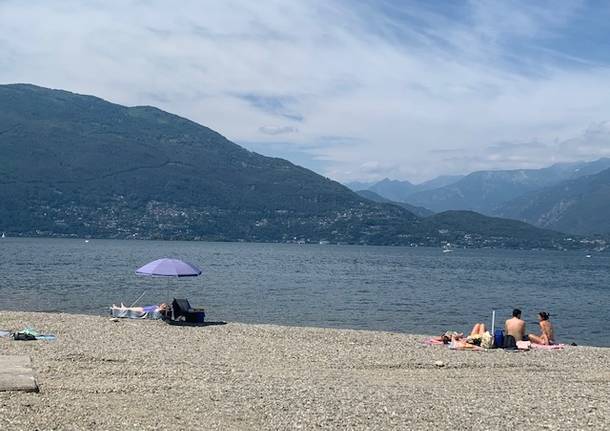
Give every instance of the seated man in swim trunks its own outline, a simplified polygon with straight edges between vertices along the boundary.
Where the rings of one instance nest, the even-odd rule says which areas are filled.
[[[512,313],[513,317],[505,321],[505,327],[504,348],[516,348],[516,342],[526,340],[525,335],[525,322],[521,318],[521,310],[515,308]]]
[[[554,344],[554,332],[551,324],[549,319],[550,315],[546,312],[540,312],[538,315],[541,331],[541,335],[537,336],[533,334],[529,334],[528,338],[532,343],[546,345],[550,345]]]

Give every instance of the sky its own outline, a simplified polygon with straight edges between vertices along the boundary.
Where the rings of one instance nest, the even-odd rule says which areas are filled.
[[[289,160],[338,181],[375,181],[386,177],[417,182],[443,174],[461,174],[484,169],[539,168],[556,162],[610,158],[610,2],[567,0],[540,1],[260,0],[199,0],[195,1],[97,0],[82,1],[62,0],[0,0],[0,83],[23,82],[97,96],[124,105],[152,105],[202,123],[252,151]]]

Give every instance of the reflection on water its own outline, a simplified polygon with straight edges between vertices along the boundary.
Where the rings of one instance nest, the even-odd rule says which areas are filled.
[[[112,303],[129,304],[145,291],[142,303],[157,303],[173,296],[186,296],[193,304],[204,305],[211,320],[354,328],[423,333],[438,333],[450,329],[465,331],[476,321],[490,322],[492,309],[497,309],[499,321],[508,316],[514,306],[521,308],[531,331],[539,331],[535,324],[537,311],[549,310],[560,341],[610,346],[610,312],[610,256],[596,253],[589,259],[581,252],[546,252],[495,250],[459,250],[443,254],[441,249],[382,247],[184,242],[91,240],[4,238],[0,240],[0,309],[55,311],[103,314]],[[177,257],[200,265],[204,272],[202,277],[170,280],[135,276],[134,270],[140,266],[159,257]]]

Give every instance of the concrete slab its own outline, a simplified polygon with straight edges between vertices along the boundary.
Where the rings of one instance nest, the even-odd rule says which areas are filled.
[[[31,360],[29,356],[19,355],[6,355],[0,357],[0,391],[13,391],[38,392],[39,390],[31,365]]]

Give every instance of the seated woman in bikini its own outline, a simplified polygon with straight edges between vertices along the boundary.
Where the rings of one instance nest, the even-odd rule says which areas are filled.
[[[541,335],[538,336],[533,334],[529,334],[528,337],[529,341],[536,344],[546,345],[550,345],[555,344],[554,337],[554,331],[549,319],[550,315],[546,312],[540,312],[538,315],[539,322],[541,330]]]

